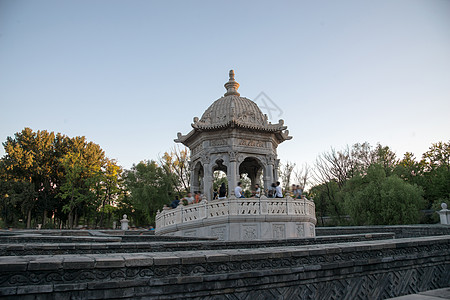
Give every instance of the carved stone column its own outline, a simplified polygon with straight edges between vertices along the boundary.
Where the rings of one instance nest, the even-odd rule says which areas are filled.
[[[230,164],[229,162],[229,167],[227,170],[228,190],[228,196],[232,195],[232,192],[234,195],[234,188],[236,187],[237,183],[237,162],[236,151],[230,151],[229,154],[229,158]]]
[[[204,186],[204,190],[203,192],[207,200],[210,201],[212,200],[213,177],[213,176],[210,164],[209,163],[205,163],[204,166],[204,176],[203,180]]]
[[[212,192],[213,180],[212,167],[210,163],[210,156],[207,154],[202,157],[202,159],[204,176],[203,177],[203,193],[209,201],[212,200]]]
[[[195,171],[195,167],[193,166],[193,162],[191,162],[190,171],[190,191],[193,196],[194,191],[195,191],[199,188],[198,183],[198,172]]]
[[[274,181],[273,176],[273,165],[269,164],[268,163],[265,167],[264,176],[264,188],[266,189],[270,189],[271,185]]]

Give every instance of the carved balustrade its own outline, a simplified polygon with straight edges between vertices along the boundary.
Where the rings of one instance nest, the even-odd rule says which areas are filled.
[[[290,197],[284,198],[232,198],[221,200],[214,200],[209,202],[204,200],[200,203],[185,206],[181,205],[174,209],[165,208],[157,213],[156,218],[156,230],[161,229],[167,226],[175,225],[209,219],[240,215],[251,216],[273,215],[274,216],[309,216],[315,219],[315,206],[313,201],[302,199],[294,199]]]

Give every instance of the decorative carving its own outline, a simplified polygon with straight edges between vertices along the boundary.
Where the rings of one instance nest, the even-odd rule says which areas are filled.
[[[211,236],[218,237],[218,240],[226,240],[226,227],[224,226],[220,226],[222,227],[215,227],[211,229]]]
[[[241,231],[242,229],[242,234],[243,240],[252,240],[257,239],[257,226],[255,225],[243,225]]]
[[[272,226],[273,232],[273,237],[276,239],[284,239],[286,236],[285,228],[285,224],[275,224]]]
[[[238,142],[239,145],[242,146],[255,147],[264,148],[265,146],[265,142],[251,139],[250,140],[244,139],[239,139]]]
[[[196,155],[197,154],[203,150],[203,146],[200,142],[200,144],[193,148],[192,151],[192,155]]]
[[[227,140],[225,139],[217,139],[215,140],[210,140],[210,146],[222,146],[227,145]]]
[[[270,154],[266,156],[267,164],[270,165],[275,165],[276,157],[276,155]]]
[[[229,157],[230,161],[236,161],[236,157],[238,152],[236,151],[229,151],[228,154],[229,152]]]
[[[260,121],[257,117],[256,113],[251,111],[244,111],[240,113],[239,112],[237,119],[239,121],[241,121],[247,123],[255,123],[258,121]]]
[[[206,154],[201,157],[202,164],[209,164],[210,162],[210,155],[208,154]]]
[[[302,238],[306,236],[305,235],[304,224],[297,224],[296,227],[296,229],[298,237]]]

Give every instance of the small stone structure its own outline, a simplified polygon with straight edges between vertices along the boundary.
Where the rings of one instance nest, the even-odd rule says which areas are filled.
[[[129,222],[128,218],[127,220],[127,215],[125,214],[124,213],[123,218],[124,219],[120,220],[121,224],[121,230],[128,230],[129,228],[128,224]]]
[[[444,225],[450,225],[450,210],[447,209],[447,205],[446,203],[442,203],[441,206],[442,209],[441,210],[437,212],[440,216],[440,223]]]
[[[277,156],[277,148],[279,144],[292,138],[282,120],[275,124],[268,122],[267,116],[263,114],[255,102],[240,95],[237,91],[239,86],[234,77],[234,70],[229,71],[229,81],[225,83],[226,93],[206,110],[200,119],[195,116],[192,130],[186,136],[179,133],[175,141],[183,144],[191,150],[190,171],[190,185],[191,193],[200,192],[204,195],[202,203],[185,206],[180,205],[175,209],[166,208],[157,213],[155,235],[168,235],[202,237],[209,236],[228,241],[314,237],[316,220],[314,203],[306,199],[278,198],[267,198],[264,193],[278,178],[277,171],[279,163]],[[235,198],[234,189],[243,173],[247,175],[253,188],[258,183],[262,188],[261,198]],[[222,171],[227,175],[228,185],[228,199],[213,200],[213,175],[215,171]]]

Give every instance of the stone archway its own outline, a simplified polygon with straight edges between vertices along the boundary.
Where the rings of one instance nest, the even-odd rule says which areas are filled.
[[[193,194],[198,191],[203,192],[204,188],[203,180],[204,176],[204,171],[202,163],[199,161],[197,162],[196,162],[191,172],[191,187],[190,192]]]
[[[248,178],[250,178],[251,182],[251,189],[253,189],[255,185],[255,184],[259,184],[262,190],[264,188],[263,187],[261,183],[261,178],[264,173],[264,165],[258,158],[251,156],[247,156],[239,165],[239,177],[243,174],[247,174]]]
[[[218,193],[219,185],[220,184],[216,185],[216,181],[224,181],[226,187],[228,182],[227,172],[228,168],[223,159],[220,158],[215,161],[215,163],[212,168],[213,184],[212,183],[213,189],[213,195],[216,188]],[[221,180],[224,176],[227,180]],[[228,194],[229,192],[227,188]]]

